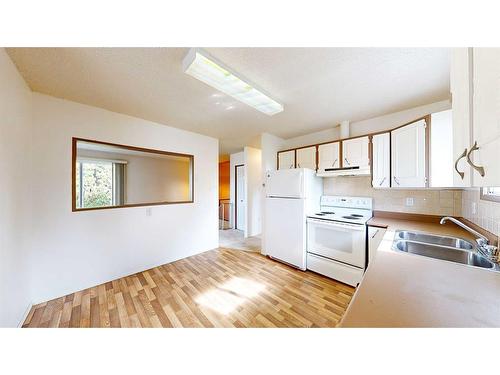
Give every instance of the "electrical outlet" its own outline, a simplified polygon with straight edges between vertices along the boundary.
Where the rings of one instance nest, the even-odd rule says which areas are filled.
[[[410,197],[407,197],[406,200],[406,206],[414,206],[414,198]]]
[[[146,216],[152,216],[152,208],[148,207],[147,209],[146,207]]]

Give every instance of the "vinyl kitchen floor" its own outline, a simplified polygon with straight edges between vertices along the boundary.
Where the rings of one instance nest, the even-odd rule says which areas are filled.
[[[334,327],[338,324],[354,293],[354,288],[308,271],[303,272],[269,259],[258,253],[220,248],[157,267],[90,288],[34,306],[22,327]]]
[[[219,230],[219,246],[223,248],[229,248],[233,249],[249,251],[260,252],[261,248],[261,239],[259,236],[244,238],[243,231],[234,229],[229,229],[225,230]]]

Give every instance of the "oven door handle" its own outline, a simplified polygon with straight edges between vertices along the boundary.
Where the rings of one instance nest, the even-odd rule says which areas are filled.
[[[307,222],[316,226],[321,226],[327,228],[334,228],[343,229],[347,231],[351,231],[354,230],[359,231],[363,231],[365,230],[365,226],[361,224],[354,224],[337,222],[331,221],[327,222],[323,220],[315,219],[308,219]]]

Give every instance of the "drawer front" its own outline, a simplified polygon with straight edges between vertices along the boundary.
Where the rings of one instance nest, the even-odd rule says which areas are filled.
[[[352,286],[355,286],[361,282],[364,273],[363,269],[351,266],[312,254],[307,254],[307,269],[339,281]]]

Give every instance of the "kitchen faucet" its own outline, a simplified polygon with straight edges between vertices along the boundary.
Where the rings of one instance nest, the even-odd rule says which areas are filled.
[[[468,226],[462,222],[452,217],[447,216],[440,219],[440,224],[445,224],[447,220],[451,221],[462,228],[466,230],[470,233],[477,237],[476,241],[478,245],[478,251],[479,253],[492,261],[497,262],[499,261],[499,250],[497,246],[491,245],[489,244],[489,240],[485,236],[473,229]]]

